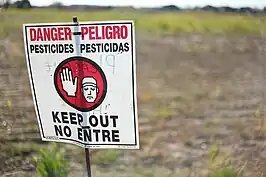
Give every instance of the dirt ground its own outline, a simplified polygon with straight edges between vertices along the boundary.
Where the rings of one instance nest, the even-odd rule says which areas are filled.
[[[257,36],[240,36],[188,35],[170,36],[152,35],[137,30],[137,73],[139,122],[141,146],[140,150],[131,151],[127,150],[116,150],[112,151],[98,150],[92,152],[92,163],[93,177],[107,176],[114,177],[174,177],[195,176],[205,176],[208,165],[209,149],[218,143],[221,147],[219,158],[225,157],[229,153],[234,167],[244,170],[246,176],[260,176],[261,172],[266,172],[266,156],[265,139],[266,123],[263,118],[265,107],[264,91],[266,86],[266,40]],[[30,157],[34,154],[32,145],[42,146],[40,138],[31,95],[26,67],[22,36],[9,36],[0,40],[0,156],[0,177],[25,177],[34,175],[34,168],[30,161]],[[83,149],[70,145],[64,145],[72,168],[71,176],[85,176],[84,154]],[[105,153],[104,159],[100,155]]]

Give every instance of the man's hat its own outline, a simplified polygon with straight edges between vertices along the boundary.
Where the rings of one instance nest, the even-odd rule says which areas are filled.
[[[97,86],[97,81],[92,77],[84,77],[82,80],[82,86],[88,85],[93,86]]]

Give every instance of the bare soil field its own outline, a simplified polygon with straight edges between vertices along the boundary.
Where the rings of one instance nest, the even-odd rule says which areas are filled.
[[[141,146],[140,150],[131,151],[127,150],[92,150],[93,177],[166,177],[205,176],[209,165],[210,150],[216,145],[220,145],[218,160],[226,157],[230,158],[233,166],[244,171],[245,176],[254,177],[266,172],[266,155],[265,140],[266,122],[264,122],[265,101],[264,94],[266,87],[265,72],[266,66],[266,39],[259,36],[235,36],[184,34],[175,36],[152,35],[141,31],[137,31],[137,74],[139,122]],[[41,142],[33,105],[23,47],[22,32],[18,30],[8,36],[2,37],[0,43],[0,177],[15,177],[34,176],[35,169],[30,160],[35,153],[36,148],[50,144]],[[60,144],[66,151],[67,157],[71,163],[71,176],[85,176],[84,152],[82,148],[66,144]]]

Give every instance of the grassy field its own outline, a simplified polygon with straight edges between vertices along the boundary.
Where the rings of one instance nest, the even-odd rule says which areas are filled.
[[[126,19],[135,20],[137,29],[146,30],[153,32],[157,32],[175,34],[182,32],[189,33],[212,33],[225,34],[223,33],[232,34],[244,34],[249,33],[266,35],[266,16],[262,15],[254,17],[254,16],[230,14],[224,14],[208,12],[169,12],[149,12],[133,11],[129,12],[125,11],[91,12],[76,12],[49,10],[36,10],[26,11],[10,10],[1,12],[1,25],[4,27],[1,35],[5,35],[12,31],[11,29],[21,28],[22,23],[37,22],[67,22],[71,21],[73,16],[78,16],[80,21],[99,20],[119,20]],[[10,22],[9,17],[13,16],[18,16],[19,18],[15,21]]]
[[[265,139],[266,121],[264,120],[265,104],[264,96],[266,88],[265,80],[266,70],[265,66],[266,48],[266,16],[259,16],[255,17],[244,15],[195,12],[185,12],[167,13],[134,11],[124,12],[120,11],[100,12],[78,12],[47,10],[35,10],[27,11],[9,10],[0,12],[0,164],[0,176],[28,177],[36,172],[30,159],[35,155],[39,148],[48,145],[41,142],[32,100],[25,60],[22,32],[22,23],[47,22],[68,22],[72,20],[72,16],[78,16],[80,21],[132,19],[136,21],[137,61],[137,86],[141,148],[137,151],[115,150],[92,150],[92,161],[93,177],[189,177],[207,177],[209,170],[214,168],[223,169],[222,161],[228,163],[237,171],[237,175],[221,175],[232,172],[227,169],[220,173],[220,177],[238,177],[242,176],[252,177],[265,175],[266,156]],[[71,169],[70,177],[84,176],[84,149],[71,145],[59,144],[64,150]],[[209,177],[218,177],[213,174]]]

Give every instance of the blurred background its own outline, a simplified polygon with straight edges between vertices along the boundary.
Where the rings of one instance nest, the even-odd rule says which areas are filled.
[[[85,164],[84,149],[68,144],[56,143],[57,149],[53,151],[54,144],[41,141],[30,88],[23,43],[22,24],[27,23],[56,22],[70,22],[73,16],[78,16],[80,21],[103,20],[135,20],[136,26],[137,74],[137,88],[140,140],[140,150],[92,150],[92,167],[93,177],[239,177],[243,176],[252,177],[266,177],[266,148],[265,144],[266,120],[265,109],[266,65],[266,1],[262,0],[251,1],[229,0],[203,1],[164,1],[160,0],[146,1],[96,1],[92,2],[79,0],[46,1],[28,0],[16,1],[2,0],[0,14],[0,171],[0,177],[30,177],[35,176],[48,177],[44,172],[42,176],[40,171],[47,171],[44,166],[63,170],[66,166],[69,171],[68,176],[78,177],[85,176]],[[66,176],[64,172],[58,172],[56,177]],[[57,156],[61,151],[63,156]]]

